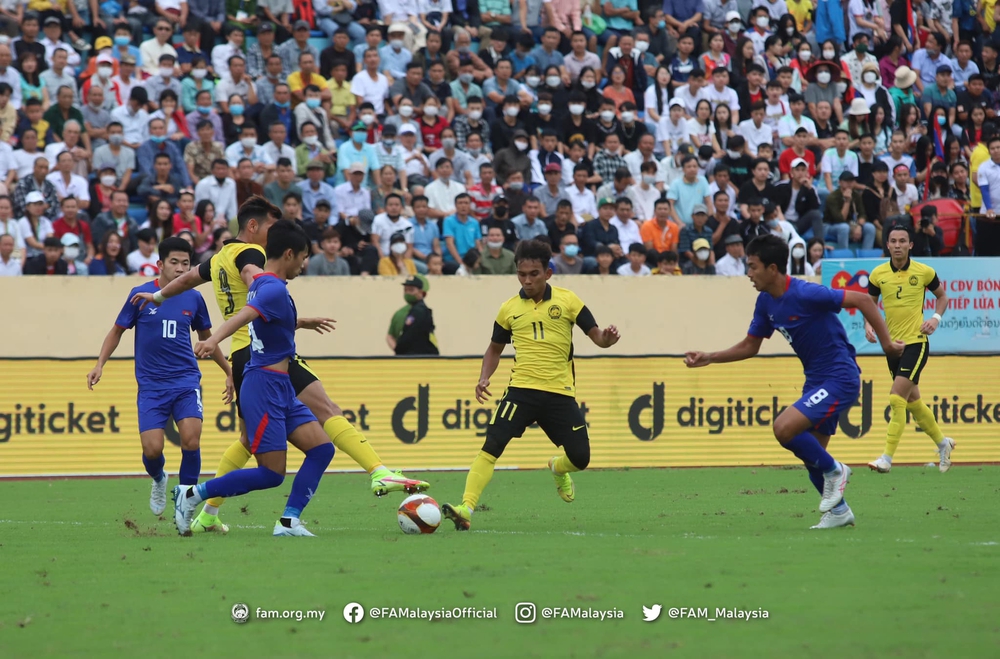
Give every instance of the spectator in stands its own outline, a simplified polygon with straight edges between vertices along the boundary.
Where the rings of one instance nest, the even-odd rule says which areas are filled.
[[[657,252],[653,251],[647,255],[647,259],[651,259],[655,262],[657,267],[652,270],[651,274],[656,275],[679,276],[683,274],[681,267],[679,265],[679,255],[674,251]]]
[[[248,158],[241,158],[237,164],[236,173],[236,196],[237,206],[239,207],[252,197],[263,195],[263,187],[254,180],[254,163]]]
[[[747,217],[739,226],[741,236],[745,246],[755,238],[770,233],[770,229],[764,221],[765,204],[770,203],[758,197],[749,197],[746,202],[747,210]]]
[[[168,139],[165,119],[159,118],[149,120],[149,130],[150,138],[139,147],[136,153],[137,166],[140,172],[147,172],[146,176],[151,176],[154,169],[154,157],[160,153],[168,156],[170,163],[170,174],[175,175],[183,188],[191,185],[190,176],[179,149]],[[137,178],[144,175],[140,173]]]
[[[389,248],[385,255],[381,257],[378,263],[378,274],[382,276],[395,276],[403,274],[411,276],[417,274],[416,266],[411,258],[407,256],[410,249],[406,242],[405,236],[400,232],[392,235],[389,241]]]
[[[218,158],[211,163],[211,176],[201,179],[195,189],[195,195],[196,203],[206,200],[211,202],[215,210],[216,217],[230,221],[236,218],[238,210],[236,199],[236,183],[230,176],[230,171],[228,163],[224,158]]]
[[[126,256],[126,262],[129,273],[145,277],[155,277],[160,273],[157,266],[158,256],[156,252],[156,248],[158,241],[156,232],[152,229],[146,228],[139,231],[137,235],[138,248]]]
[[[336,195],[333,187],[323,181],[325,166],[322,162],[315,160],[307,163],[306,171],[307,179],[299,184],[301,195],[304,219],[309,220],[313,219],[313,210],[316,204],[320,199],[324,199],[331,204],[331,208],[339,211],[336,201]],[[358,163],[348,168],[347,173],[350,174],[359,170],[363,171],[363,166]]]
[[[618,267],[617,274],[623,276],[646,276],[651,274],[650,268],[646,265],[647,251],[642,245],[635,243],[629,247],[627,262]]]
[[[72,173],[74,162],[72,154],[67,151],[63,151],[57,157],[55,170],[45,178],[55,187],[57,198],[61,199],[72,195],[84,202],[89,202],[89,191],[86,179],[82,177]]]
[[[675,251],[679,241],[680,230],[678,225],[670,219],[672,214],[672,205],[667,199],[661,198],[654,206],[654,219],[647,220],[642,226],[640,232],[646,250],[665,251]]]
[[[37,191],[32,191],[25,196],[23,215],[18,224],[18,231],[24,242],[26,258],[31,258],[42,254],[44,240],[48,237],[54,235],[53,225],[45,214],[46,202],[41,193]]]
[[[341,243],[339,232],[333,228],[326,228],[322,234],[320,244],[321,252],[312,256],[309,260],[306,273],[311,276],[350,276],[350,270],[346,261],[340,257]]]
[[[619,38],[618,47],[608,48],[606,70],[610,74],[616,66],[621,67],[625,75],[625,87],[631,90],[638,110],[642,111],[644,107],[644,98],[646,89],[648,85],[648,77],[644,67],[642,53],[634,49],[635,39],[632,34],[624,34]]]
[[[716,275],[731,276],[746,276],[746,261],[743,240],[740,235],[732,234],[725,238],[724,243],[725,243],[726,255],[719,259],[715,266]]]
[[[611,222],[617,210],[615,198],[605,197],[600,200],[598,207],[598,217],[594,220],[585,223],[579,233],[579,240],[584,257],[596,257],[596,249],[602,245],[610,248],[617,259],[624,256],[617,229]]]
[[[692,242],[691,248],[693,250],[691,258],[682,266],[682,273],[685,275],[715,275],[716,271],[713,263],[714,255],[711,249],[711,244],[709,239],[703,238],[699,238]]]
[[[167,89],[175,94],[175,101],[180,98],[183,92],[181,84],[174,76],[175,66],[175,56],[168,54],[164,54],[159,57],[159,67],[156,72],[144,82],[150,100],[149,105],[153,110],[158,109],[161,96]]]
[[[125,261],[125,252],[122,248],[122,237],[112,230],[104,234],[94,260],[90,262],[90,274],[95,276],[100,275],[109,275],[124,277],[128,272]],[[138,244],[133,233],[132,241]]]
[[[932,204],[922,207],[919,223],[919,228],[913,233],[911,254],[919,258],[939,256],[944,246],[944,235],[942,229],[936,224],[937,216],[937,209]]]
[[[531,179],[531,162],[527,152],[530,145],[527,132],[519,127],[512,132],[512,140],[510,144],[496,152],[494,156],[494,172],[498,183],[503,186],[513,172],[520,172],[525,182]]]
[[[455,273],[463,261],[464,255],[473,249],[477,249],[481,254],[482,248],[481,231],[479,223],[471,216],[471,197],[463,191],[454,198],[454,213],[444,218],[442,235],[445,241],[444,271],[449,274]],[[433,209],[429,213],[433,218]]]
[[[441,251],[439,226],[437,222],[428,220],[428,199],[422,195],[413,196],[411,204],[414,215],[412,222],[413,230],[413,236],[412,251],[415,264],[419,272],[422,268],[427,268],[430,257],[435,254],[440,255]]]
[[[53,234],[60,239],[67,234],[78,236],[82,245],[86,245],[83,255],[85,261],[89,263],[94,254],[93,238],[89,223],[79,215],[79,201],[73,197],[66,197],[61,200],[61,217],[53,225]]]
[[[497,275],[508,275],[516,273],[514,254],[511,250],[505,247],[505,238],[503,230],[498,226],[492,226],[487,231],[485,237],[486,250],[482,252],[476,274]]]
[[[580,251],[578,239],[575,233],[570,233],[563,236],[560,242],[559,250],[554,257],[550,266],[555,274],[581,274],[583,270],[583,259],[578,256]]]
[[[815,235],[819,235],[822,231],[822,216],[818,195],[812,185],[812,179],[807,160],[803,158],[796,158],[790,162],[790,179],[775,186],[773,201],[781,211],[786,221],[790,222],[800,234],[812,229]]]
[[[50,220],[54,220],[58,215],[59,206],[57,192],[53,183],[47,179],[49,168],[49,161],[44,157],[39,156],[35,159],[31,175],[20,180],[15,188],[13,198],[14,215],[24,215],[26,210],[27,198],[31,193],[36,192],[42,197],[42,202],[46,205],[42,213]]]
[[[172,205],[176,205],[180,191],[185,185],[172,169],[171,156],[166,153],[159,153],[154,157],[152,172],[142,178],[142,182],[138,187],[137,195],[151,203],[161,199],[165,200]]]
[[[71,74],[72,70],[67,70],[67,53],[65,49],[61,48],[57,48],[52,55],[52,65],[40,74],[40,80],[47,90],[48,96],[52,99],[57,98],[59,89],[64,86],[69,87],[74,97],[77,95],[77,82],[75,77]]]
[[[23,268],[23,275],[68,275],[68,264],[62,259],[63,249],[61,241],[57,238],[51,236],[44,239],[42,253],[27,259]]]
[[[295,182],[295,176],[291,161],[286,158],[282,158],[277,161],[276,168],[276,179],[264,187],[264,196],[273,204],[280,207],[285,196],[290,193],[301,197],[301,191],[299,187]]]
[[[349,127],[348,114],[345,108],[338,109],[335,103],[332,109],[333,115],[338,124],[336,129],[331,123],[330,114],[321,105],[322,101],[320,89],[312,84],[305,88],[305,101],[296,105],[294,112],[294,126],[297,140],[303,140],[303,130],[306,124],[312,124],[316,130],[317,141],[311,144],[311,148],[321,147],[324,151],[336,152],[336,144],[334,140],[340,129],[340,122],[343,121],[345,129]],[[342,75],[342,66],[338,65],[337,70]],[[352,104],[351,116],[354,111]],[[351,94],[352,103],[354,98]]]
[[[710,250],[713,242],[713,230],[707,225],[708,217],[708,209],[702,204],[696,204],[692,210],[692,223],[681,228],[677,251],[678,251],[682,265],[694,259],[695,255],[694,243],[700,239],[707,240]],[[705,259],[706,262],[710,261],[714,263],[714,256],[710,259]]]
[[[435,170],[436,180],[425,187],[424,194],[429,198],[429,216],[436,219],[444,218],[456,213],[457,206],[456,201],[458,195],[467,193],[465,186],[452,180],[452,162],[447,158],[441,158],[437,163]]]
[[[855,178],[851,172],[846,170],[841,173],[839,180],[839,187],[828,196],[825,203],[823,215],[823,226],[824,234],[832,233],[836,236],[837,249],[849,249],[850,230],[853,224],[861,225],[863,234],[862,244],[864,249],[871,249],[874,242],[875,229],[873,224],[866,221],[863,201],[861,191],[854,188]]]
[[[0,277],[5,277],[20,276],[22,273],[21,257],[14,255],[15,243],[15,237],[7,233],[0,233]]]
[[[216,141],[216,128],[209,119],[198,118],[196,128],[196,140],[189,143],[185,148],[183,157],[191,180],[200,181],[212,175],[212,163],[217,160],[225,158],[224,146],[220,141]],[[190,119],[203,116],[195,113]],[[217,129],[221,132],[221,128]]]
[[[397,194],[389,194],[385,200],[385,211],[375,216],[371,229],[371,241],[378,251],[381,259],[390,255],[392,248],[391,239],[398,235],[402,236],[405,248],[403,254],[410,258],[414,239],[414,232],[413,225],[410,219],[404,216],[404,207],[403,198]],[[352,177],[357,175],[352,173]]]
[[[541,201],[535,195],[529,195],[525,200],[522,207],[522,213],[512,218],[511,223],[515,229],[517,240],[521,241],[525,240],[542,239],[547,240],[549,229],[541,215],[542,209]]]

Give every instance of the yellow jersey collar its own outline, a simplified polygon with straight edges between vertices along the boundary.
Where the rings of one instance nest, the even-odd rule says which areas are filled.
[[[551,300],[552,296],[552,290],[551,285],[547,284],[543,296],[543,301]],[[529,299],[526,293],[522,287],[519,294],[521,298],[526,300]]]
[[[896,268],[893,264],[890,258],[889,264],[892,272],[907,271],[910,266],[911,262],[909,256],[905,264],[902,268]]]

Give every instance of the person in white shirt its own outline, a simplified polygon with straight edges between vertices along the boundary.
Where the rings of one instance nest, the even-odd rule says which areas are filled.
[[[141,230],[136,234],[137,242],[137,249],[129,253],[126,258],[128,272],[144,277],[153,277],[159,275],[160,271],[157,265],[159,258],[157,252],[157,235],[153,229],[147,228]]]
[[[789,94],[789,107],[790,113],[779,119],[777,124],[778,136],[783,148],[792,147],[795,132],[801,127],[806,128],[811,138],[810,143],[818,137],[815,124],[811,118],[804,116],[806,104],[802,95],[794,92]]]
[[[616,208],[616,216],[610,219],[610,224],[616,228],[618,232],[620,246],[623,251],[628,252],[632,244],[645,245],[641,235],[640,225],[633,216],[633,211],[631,201],[626,198],[619,201]]]
[[[654,155],[654,151],[656,144],[656,140],[654,135],[650,133],[645,133],[639,140],[637,149],[631,152],[624,157],[624,161],[628,167],[633,178],[637,181],[641,178],[641,165],[646,162],[652,162],[657,165],[656,176],[658,182],[662,183],[665,179],[665,172],[662,172],[659,167],[659,162]]]
[[[770,20],[776,24],[784,14],[788,13],[787,5],[785,0],[754,0],[753,10],[762,7],[767,9],[769,14]]]
[[[628,195],[635,204],[635,216],[639,221],[653,218],[655,203],[663,194],[662,190],[657,187],[657,172],[660,166],[655,160],[641,164],[640,176],[636,177],[637,182],[628,188]]]
[[[22,78],[20,72],[11,65],[12,61],[12,53],[9,44],[0,44],[0,82],[5,82],[11,86],[11,96],[9,102],[15,110],[21,109],[22,101],[22,88],[21,90]]]
[[[674,92],[674,99],[680,99],[684,104],[685,113],[689,117],[693,117],[696,111],[697,105],[700,100],[709,100],[706,89],[704,72],[700,69],[693,69],[689,75],[688,84],[677,87]]]
[[[994,136],[989,139],[988,145],[991,159],[982,163],[977,171],[977,182],[982,194],[982,204],[980,212],[992,219],[1000,208],[1000,137]],[[903,211],[904,206],[900,202],[900,210]]]
[[[765,113],[765,105],[763,101],[757,101],[751,107],[751,118],[740,122],[737,128],[737,132],[744,137],[746,141],[747,153],[756,158],[758,145],[765,143],[773,144],[773,135],[771,127],[764,123]]]
[[[685,116],[685,102],[675,97],[670,102],[668,114],[661,117],[660,121],[657,126],[656,141],[662,144],[663,150],[667,157],[676,152],[678,146],[689,139],[687,132],[687,124]]]
[[[437,163],[435,170],[436,180],[425,187],[424,195],[428,198],[429,205],[428,216],[435,219],[440,219],[455,213],[455,196],[466,192],[465,186],[452,180],[453,169],[451,161],[446,158],[442,158]]]
[[[895,195],[900,213],[908,213],[910,207],[917,204],[919,200],[918,192],[915,186],[910,183],[910,172],[905,164],[897,164],[893,170],[893,182],[890,193]],[[977,172],[977,184],[982,185],[979,181],[987,181],[992,168],[988,168],[988,171],[985,177]],[[982,164],[978,171],[982,173]]]
[[[739,219],[738,214],[738,207],[735,201],[738,196],[738,190],[731,182],[729,169],[724,165],[720,165],[715,169],[714,174],[715,179],[709,186],[709,195],[713,200],[713,204],[716,204],[716,194],[721,191],[727,195],[727,209],[726,214],[733,219]],[[716,211],[720,210],[716,206]]]
[[[278,120],[267,127],[270,140],[262,147],[265,154],[273,163],[277,163],[280,158],[287,158],[291,161],[293,170],[296,175],[300,175],[297,169],[297,159],[295,150],[286,143],[287,130],[284,124]],[[276,165],[270,167],[270,169],[276,169]]]
[[[134,87],[131,92],[127,103],[114,109],[111,113],[111,120],[121,124],[123,128],[124,140],[123,145],[136,149],[149,139],[148,125],[150,117],[144,107],[148,100],[147,90],[143,87]]]
[[[413,124],[407,123],[400,127],[398,133],[404,166],[404,170],[407,180],[412,183],[416,181],[427,182],[431,171],[426,157],[417,143],[417,131]]]
[[[617,270],[617,275],[628,276],[646,276],[651,274],[650,268],[645,264],[646,260],[646,250],[642,243],[631,244],[628,250],[628,262],[621,265]]]
[[[338,212],[337,223],[351,224],[353,219],[359,216],[361,210],[367,209],[371,211],[371,193],[369,189],[363,186],[366,170],[362,163],[353,163],[344,174],[347,180],[333,189],[334,197],[334,202]]]
[[[0,236],[7,235],[13,239],[13,248],[18,251],[18,259],[25,246],[24,238],[20,230],[20,220],[12,218],[13,208],[12,200],[8,197],[0,197]]]
[[[132,90],[143,85],[143,81],[136,70],[136,61],[134,55],[123,55],[119,65],[119,73],[111,77],[111,82],[118,87],[118,94],[115,100],[120,97],[122,103],[126,103],[130,97]]]
[[[249,158],[254,166],[254,170],[257,175],[256,179],[263,177],[265,170],[274,168],[276,164],[267,154],[262,146],[257,144],[257,136],[255,127],[251,124],[244,124],[239,140],[226,148],[225,153],[226,158],[231,168],[235,169],[243,158]]]
[[[364,52],[364,69],[352,78],[350,92],[364,101],[372,103],[376,115],[381,115],[385,113],[385,100],[389,94],[389,85],[387,77],[379,72],[380,57],[377,50],[369,49]]]
[[[838,129],[834,135],[835,147],[825,150],[821,163],[820,169],[827,190],[831,192],[836,189],[841,174],[845,171],[850,171],[856,178],[859,174],[859,159],[855,152],[848,150],[849,140],[849,133],[844,129]]]
[[[212,164],[212,176],[201,179],[195,187],[195,199],[196,203],[206,199],[212,202],[215,209],[215,216],[229,220],[236,219],[238,211],[235,180],[229,177],[230,171],[228,161],[221,159],[216,159]]]
[[[740,107],[738,95],[734,89],[728,86],[730,77],[728,69],[718,65],[713,71],[712,76],[712,84],[703,89],[704,97],[708,99],[712,104],[713,117],[715,110],[719,104],[727,104],[732,114],[738,115]]]
[[[375,216],[370,230],[372,242],[379,250],[379,257],[389,256],[390,250],[390,241],[395,234],[402,234],[409,249],[412,249],[414,238],[414,231],[411,219],[403,216],[403,199],[397,194],[389,194],[385,200],[385,211]]]
[[[57,158],[56,169],[45,178],[55,186],[57,196],[60,200],[71,195],[82,202],[90,202],[89,189],[87,180],[82,177],[72,173],[74,162],[72,154],[67,151],[62,151]]]
[[[22,274],[21,267],[21,259],[14,257],[15,240],[13,236],[6,233],[0,232],[0,277],[20,276]]]
[[[717,260],[715,267],[716,275],[727,276],[746,276],[746,261],[743,240],[741,236],[737,234],[731,234],[725,238],[724,242],[726,251],[726,255]]]
[[[54,51],[58,48],[62,48],[67,52],[68,56],[67,62],[70,67],[77,67],[81,61],[80,55],[67,43],[61,40],[62,32],[62,26],[61,19],[55,16],[50,16],[45,19],[43,29],[45,37],[39,41],[45,48],[45,60],[48,66],[52,67],[52,59]]]
[[[573,172],[573,184],[564,190],[565,198],[571,202],[574,215],[587,222],[597,217],[598,211],[594,194],[586,185],[588,177],[588,173],[586,167],[582,165],[577,165]]]
[[[153,28],[153,38],[142,43],[139,49],[143,64],[143,71],[150,76],[158,75],[160,57],[164,54],[170,54],[176,59],[178,54],[170,42],[173,32],[173,28],[170,22],[161,18],[155,24]],[[71,60],[70,66],[77,66]],[[219,73],[218,68],[215,73]]]

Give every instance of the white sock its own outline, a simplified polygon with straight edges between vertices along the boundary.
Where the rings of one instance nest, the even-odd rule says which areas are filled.
[[[213,516],[217,516],[219,509],[218,507],[205,504],[203,511],[206,515]]]
[[[888,454],[882,454],[882,459],[890,464],[892,463],[892,456],[886,455]]]

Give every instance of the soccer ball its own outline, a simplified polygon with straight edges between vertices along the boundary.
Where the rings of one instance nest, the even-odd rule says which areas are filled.
[[[427,534],[435,532],[440,524],[442,518],[440,508],[436,501],[432,498],[423,494],[415,494],[404,499],[398,509],[398,522],[402,531],[407,534]]]

